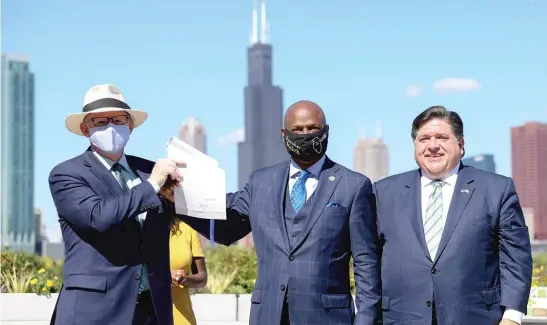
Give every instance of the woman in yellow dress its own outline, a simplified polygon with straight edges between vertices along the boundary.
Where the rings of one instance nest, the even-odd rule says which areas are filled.
[[[174,217],[172,225],[170,241],[170,262],[172,281],[173,312],[175,325],[197,325],[190,297],[189,288],[202,288],[206,286],[207,282],[207,274],[205,260],[201,243],[198,233],[187,225]]]

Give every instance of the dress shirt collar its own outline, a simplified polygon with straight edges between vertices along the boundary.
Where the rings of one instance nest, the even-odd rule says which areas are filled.
[[[457,163],[459,164],[446,175],[442,180],[447,184],[453,187],[455,186],[457,178],[457,175],[460,168],[461,163]],[[423,188],[427,186],[433,182],[434,180],[429,178],[426,174],[422,172],[421,175],[421,187]]]
[[[324,154],[323,157],[309,168],[307,170],[311,175],[311,176],[318,179],[325,161],[326,157]],[[297,174],[302,170],[291,158],[291,161],[289,173],[289,178],[292,178],[299,175]]]
[[[112,167],[116,162],[109,159],[101,155],[97,152],[93,150],[94,155],[96,156],[103,166],[104,165],[109,171],[113,168]],[[128,171],[131,171],[125,155],[124,153],[118,163]]]

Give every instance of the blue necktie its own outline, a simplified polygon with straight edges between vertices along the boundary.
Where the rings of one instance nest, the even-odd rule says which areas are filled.
[[[305,184],[310,175],[309,171],[302,170],[304,171],[300,171],[299,177],[293,187],[290,197],[293,208],[297,214],[306,201],[307,195]]]

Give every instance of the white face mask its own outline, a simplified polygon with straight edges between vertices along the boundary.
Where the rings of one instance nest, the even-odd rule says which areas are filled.
[[[95,127],[90,129],[90,137],[91,144],[106,153],[118,153],[123,150],[129,139],[130,135],[130,128],[126,125],[116,125],[111,123],[101,127]]]

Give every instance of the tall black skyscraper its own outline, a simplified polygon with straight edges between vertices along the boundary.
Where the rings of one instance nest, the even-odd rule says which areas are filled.
[[[245,141],[238,144],[238,185],[241,190],[248,181],[249,175],[254,171],[263,167],[270,166],[287,159],[288,155],[284,147],[280,132],[283,124],[283,92],[281,88],[273,85],[272,68],[272,47],[268,42],[269,27],[266,18],[266,6],[264,0],[262,0],[261,7],[260,38],[259,40],[258,15],[256,4],[253,13],[251,44],[247,49],[248,67],[248,83],[244,90],[245,102]]]

